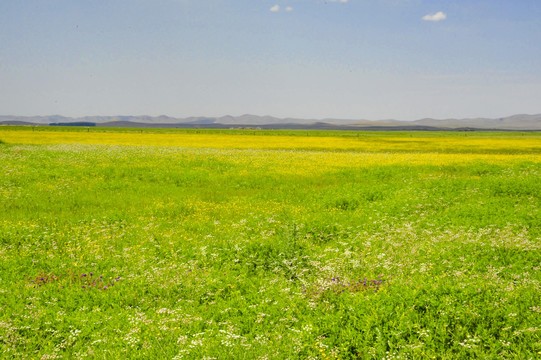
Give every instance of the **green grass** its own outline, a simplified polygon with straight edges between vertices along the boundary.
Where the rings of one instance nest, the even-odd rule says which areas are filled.
[[[0,144],[0,358],[129,359],[286,359],[429,359],[532,359],[541,357],[541,267],[540,162],[516,160],[504,164],[488,160],[462,163],[412,165],[408,164],[346,165],[351,152],[342,154],[345,163],[313,172],[299,171],[293,162],[277,168],[281,158],[300,151],[192,149],[136,146]],[[319,153],[302,152],[308,159]]]
[[[0,127],[0,129],[7,129],[11,131],[33,131],[78,132],[107,133],[168,133],[191,134],[222,134],[245,135],[292,136],[304,136],[327,137],[331,136],[346,137],[367,137],[380,138],[400,136],[401,137],[502,137],[541,137],[541,131],[458,131],[379,131],[347,130],[305,130],[283,129],[267,130],[269,129],[205,129],[183,128],[138,128],[116,127],[90,127],[68,126],[20,126],[6,125]]]

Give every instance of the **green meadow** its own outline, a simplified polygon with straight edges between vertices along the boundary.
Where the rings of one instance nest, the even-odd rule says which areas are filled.
[[[417,133],[197,131],[162,131],[152,144],[140,144],[142,132],[110,129],[121,145],[99,143],[100,135],[94,132],[95,143],[77,143],[73,134],[82,129],[56,129],[45,142],[37,130],[0,127],[0,359],[539,359],[541,353],[541,133]],[[158,143],[189,135],[190,146],[174,145]],[[321,145],[294,146],[308,136],[321,139]],[[241,136],[238,146],[228,145],[228,136]],[[287,147],[278,140],[287,135]]]

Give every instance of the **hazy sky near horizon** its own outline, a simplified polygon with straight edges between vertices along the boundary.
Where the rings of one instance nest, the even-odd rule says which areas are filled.
[[[382,119],[391,118],[407,120],[422,118],[500,117],[518,113],[541,113],[541,1],[537,0],[232,0],[28,0],[22,1],[0,0],[0,115],[126,115],[213,116],[249,114],[307,118]]]

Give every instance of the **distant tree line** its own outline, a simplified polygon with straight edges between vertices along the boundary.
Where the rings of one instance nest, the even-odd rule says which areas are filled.
[[[53,126],[76,126],[91,127],[95,127],[96,125],[96,123],[92,122],[67,122],[63,123],[51,123],[48,125]]]

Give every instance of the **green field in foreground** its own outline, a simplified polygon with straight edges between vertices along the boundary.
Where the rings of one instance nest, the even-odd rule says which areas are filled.
[[[137,133],[116,134],[119,145],[112,145],[114,138],[89,135],[85,144],[78,132],[58,131],[39,137],[27,130],[0,129],[0,358],[27,359],[389,359],[535,359],[541,357],[541,180],[541,136],[513,134],[451,134],[401,133],[367,134],[361,142],[334,134],[318,142],[294,139],[298,134],[259,136],[240,133],[164,134],[143,138]]]

